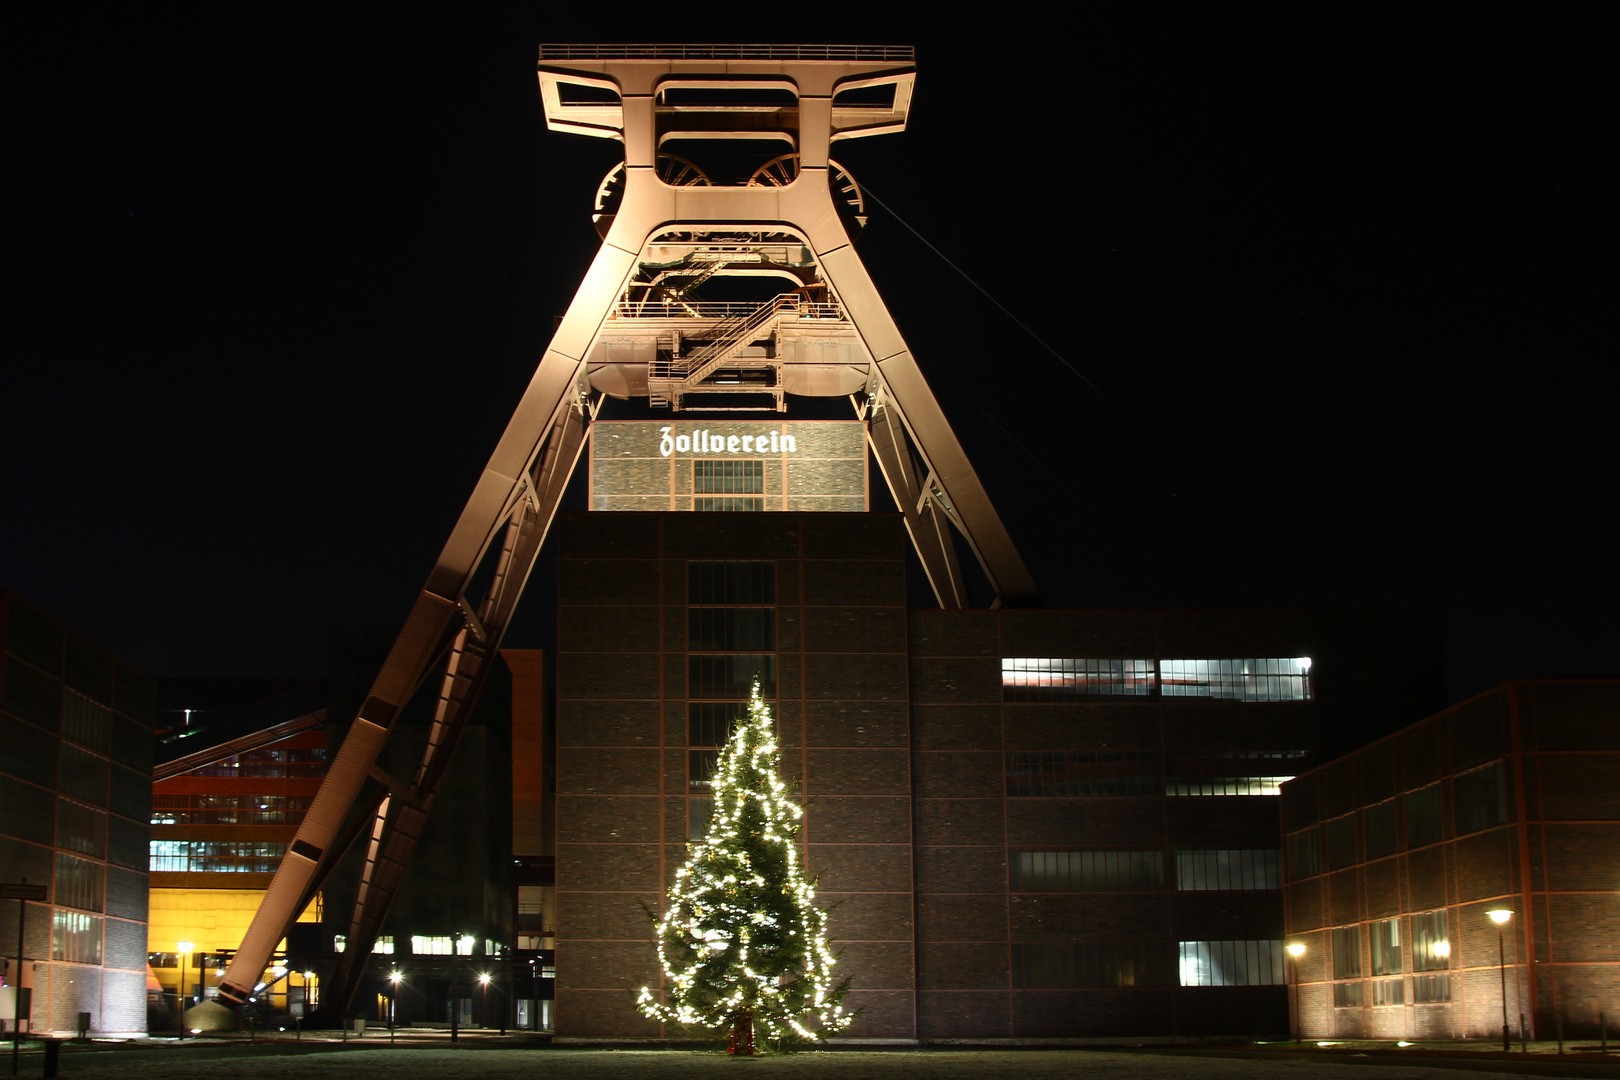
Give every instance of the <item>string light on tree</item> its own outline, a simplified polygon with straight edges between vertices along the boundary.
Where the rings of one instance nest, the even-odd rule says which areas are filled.
[[[732,1053],[752,1054],[755,1028],[770,1041],[814,1040],[846,1028],[852,1017],[840,1006],[849,980],[833,981],[835,959],[826,941],[826,912],[814,905],[815,887],[803,874],[795,843],[803,811],[778,776],[778,750],[772,716],[755,678],[747,715],[736,720],[728,744],[720,751],[712,777],[713,811],[705,840],[694,846],[669,891],[665,911],[656,928],[659,960],[665,976],[663,998],[652,987],[641,987],[637,1006],[648,1018],[716,1032],[730,1028]]]

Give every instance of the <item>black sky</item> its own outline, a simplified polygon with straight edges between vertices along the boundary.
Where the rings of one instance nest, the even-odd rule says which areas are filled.
[[[1614,307],[1600,222],[1613,215],[1594,11],[1477,6],[1436,12],[1107,10],[949,26],[950,38],[893,19],[816,25],[803,8],[753,24],[635,21],[641,7],[619,5],[596,21],[529,6],[363,13],[214,4],[176,11],[10,11],[8,342],[0,391],[0,581],[155,676],[318,675],[328,626],[401,620],[596,247],[589,202],[617,144],[546,133],[532,71],[539,40],[861,41],[918,44],[920,76],[908,133],[838,146],[837,159],[1122,407],[1114,410],[881,210],[861,240],[862,254],[1051,605],[1057,607],[1424,607],[1444,613],[1453,700],[1513,676],[1615,672],[1613,351],[1599,325]],[[508,643],[543,643],[552,590],[538,579]]]

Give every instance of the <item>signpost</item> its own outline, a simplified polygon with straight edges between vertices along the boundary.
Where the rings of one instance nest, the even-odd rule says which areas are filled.
[[[18,904],[18,930],[16,976],[13,992],[13,1037],[12,1074],[16,1075],[19,1069],[20,1031],[24,997],[21,984],[22,979],[26,901],[45,902],[48,898],[47,888],[43,885],[29,885],[25,876],[20,883],[0,883],[0,899],[16,900]]]

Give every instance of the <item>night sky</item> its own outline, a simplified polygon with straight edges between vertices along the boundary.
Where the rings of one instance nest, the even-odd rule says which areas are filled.
[[[874,208],[860,251],[1052,607],[1423,608],[1442,612],[1453,701],[1513,676],[1615,673],[1613,346],[1599,353],[1599,311],[1613,318],[1612,257],[1600,234],[1614,207],[1595,7],[1458,6],[1448,15],[1293,6],[1265,15],[1127,5],[1058,22],[1015,15],[938,40],[897,19],[815,24],[804,5],[756,23],[633,21],[640,5],[616,5],[596,23],[533,5],[366,15],[265,5],[198,5],[185,16],[141,6],[97,14],[47,4],[9,13],[7,337],[1,389],[0,581],[146,672],[160,677],[320,675],[328,626],[394,624],[404,616],[597,245],[590,200],[618,145],[546,132],[533,73],[538,41],[848,41],[918,45],[918,86],[908,133],[835,146],[838,161],[1102,390],[1092,390],[883,210]],[[542,567],[506,643],[546,645],[554,599]]]

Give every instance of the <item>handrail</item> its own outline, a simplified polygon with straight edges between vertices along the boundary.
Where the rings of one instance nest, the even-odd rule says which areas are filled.
[[[915,49],[911,46],[874,45],[784,45],[750,44],[574,44],[545,43],[539,46],[539,60],[627,59],[632,60],[790,60],[915,62]]]
[[[698,301],[684,301],[680,302],[620,300],[609,313],[609,319],[656,319],[660,318],[729,319],[756,311],[759,305],[750,303]],[[846,320],[847,317],[839,304],[830,302],[800,302],[793,311],[802,319]]]

